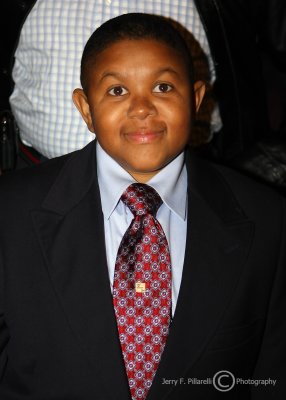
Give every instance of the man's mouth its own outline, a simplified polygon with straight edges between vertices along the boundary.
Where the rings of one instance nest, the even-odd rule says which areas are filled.
[[[160,138],[161,138],[164,133],[164,129],[156,129],[156,130],[144,128],[145,129],[140,129],[124,133],[127,140],[133,143],[144,144],[152,143]]]

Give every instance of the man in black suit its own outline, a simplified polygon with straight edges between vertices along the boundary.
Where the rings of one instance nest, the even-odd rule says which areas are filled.
[[[284,399],[286,363],[285,218],[285,201],[276,194],[228,169],[195,158],[186,148],[191,130],[192,113],[199,108],[204,92],[203,82],[192,82],[191,60],[183,40],[163,18],[138,14],[128,14],[107,22],[93,34],[86,46],[82,60],[82,89],[75,89],[74,100],[90,130],[97,132],[97,140],[81,150],[1,179],[0,288],[0,400],[43,399],[131,399],[112,300],[114,244],[122,234],[122,227],[130,217],[117,192],[118,181],[123,182],[123,190],[133,182],[147,183],[161,195],[163,202],[156,215],[168,238],[172,263],[172,318],[166,345],[150,389],[142,399],[217,399],[223,396],[230,399]],[[106,214],[106,207],[111,198],[117,199]]]

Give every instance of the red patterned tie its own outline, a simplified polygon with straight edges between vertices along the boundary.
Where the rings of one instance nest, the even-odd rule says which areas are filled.
[[[120,244],[116,261],[113,291],[113,299],[121,346],[130,388],[133,400],[145,400],[155,374],[168,336],[171,311],[171,270],[170,255],[167,240],[160,224],[154,216],[162,203],[160,196],[153,188],[145,184],[136,183],[129,186],[121,198],[131,211],[134,217]]]

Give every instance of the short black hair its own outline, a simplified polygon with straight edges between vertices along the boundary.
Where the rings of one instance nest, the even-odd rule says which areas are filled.
[[[143,13],[127,13],[109,20],[104,23],[97,29],[93,33],[87,42],[84,49],[81,62],[81,84],[85,92],[88,85],[88,77],[90,68],[96,63],[96,59],[98,55],[112,44],[121,40],[134,40],[151,39],[159,41],[173,48],[182,55],[182,61],[186,64],[189,74],[191,82],[193,81],[193,67],[191,55],[185,40],[177,28],[176,23],[169,19],[161,16]]]

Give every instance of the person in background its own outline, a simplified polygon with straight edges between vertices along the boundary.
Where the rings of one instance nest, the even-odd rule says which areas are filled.
[[[196,69],[196,71],[204,70],[199,78],[209,82],[210,87],[215,80],[215,71],[207,38],[196,6],[193,1],[181,1],[174,6],[171,1],[145,1],[121,2],[88,0],[84,1],[66,0],[59,2],[55,0],[38,0],[30,12],[23,26],[15,55],[15,62],[13,70],[13,78],[15,85],[10,101],[11,107],[20,131],[22,155],[30,153],[35,156],[34,149],[41,155],[49,159],[81,148],[94,138],[83,124],[72,103],[71,96],[73,88],[80,85],[79,74],[80,59],[83,48],[90,34],[107,19],[128,12],[143,12],[159,14],[174,19],[191,31],[198,43],[194,51],[198,53],[194,56],[196,68],[199,63],[204,66]],[[193,142],[198,143],[209,141],[213,132],[220,130],[221,122],[217,106],[214,110],[209,111],[210,107],[203,114],[198,123],[199,134],[193,133]],[[204,61],[207,55],[208,62]]]

